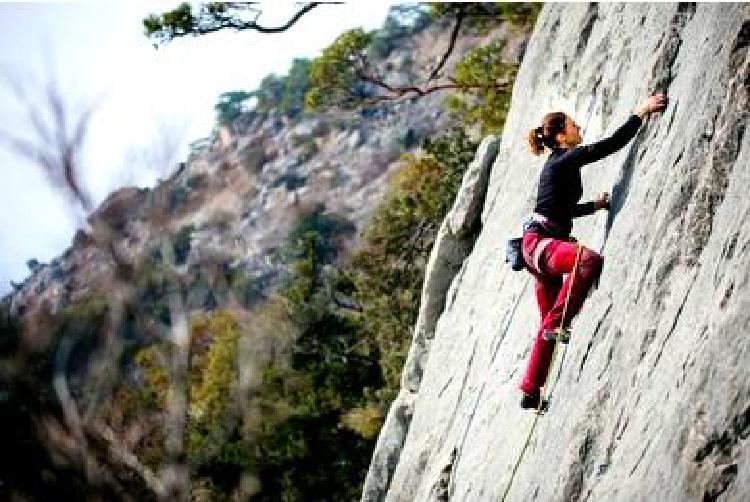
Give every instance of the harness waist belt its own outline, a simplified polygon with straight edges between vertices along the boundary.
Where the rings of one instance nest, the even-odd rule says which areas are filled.
[[[534,221],[541,223],[550,227],[557,230],[561,230],[563,228],[559,225],[545,216],[538,213],[532,213],[531,218]]]
[[[538,233],[547,237],[551,237],[560,239],[567,240],[569,236],[569,232],[565,231],[560,225],[537,213],[533,213],[526,221],[523,226],[523,232],[525,233],[529,231]]]

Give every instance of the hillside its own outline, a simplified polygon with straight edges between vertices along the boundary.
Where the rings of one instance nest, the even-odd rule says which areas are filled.
[[[107,286],[116,265],[89,233],[103,227],[124,260],[131,262],[147,259],[161,247],[161,238],[166,234],[180,237],[187,248],[181,262],[189,269],[212,257],[250,276],[254,282],[250,303],[272,291],[286,265],[278,263],[278,253],[301,218],[316,213],[340,217],[351,226],[347,240],[341,244],[343,250],[356,246],[359,233],[387,189],[389,179],[402,167],[401,154],[419,151],[420,142],[457,124],[443,108],[444,93],[434,93],[418,99],[402,100],[375,108],[346,112],[311,113],[292,118],[275,111],[240,116],[230,124],[220,126],[212,136],[195,142],[193,152],[170,176],[152,189],[125,187],[109,195],[89,217],[90,228],[75,235],[70,248],[48,264],[36,263],[30,276],[5,298],[12,303],[11,312],[33,318],[41,310],[54,313]],[[377,61],[394,82],[409,82],[425,63],[440,56],[445,47],[440,45],[452,27],[447,23],[435,23],[415,36],[396,39],[387,57]],[[459,39],[446,69],[450,70],[468,49],[495,39],[504,40],[503,58],[511,62],[520,62],[528,35],[506,24],[483,35],[466,34]]]

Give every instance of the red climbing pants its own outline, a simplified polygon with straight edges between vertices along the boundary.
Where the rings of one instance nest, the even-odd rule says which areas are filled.
[[[535,292],[541,316],[541,325],[537,333],[523,380],[520,386],[522,391],[528,394],[538,391],[545,383],[548,373],[555,342],[553,337],[554,329],[561,326],[568,327],[571,319],[579,312],[590,289],[601,273],[603,262],[602,256],[586,247],[582,249],[575,278],[572,273],[575,264],[577,248],[575,243],[551,238],[532,232],[527,232],[523,238],[523,253],[529,270],[535,278]],[[573,286],[569,298],[565,319],[562,319],[566,298],[572,281]]]

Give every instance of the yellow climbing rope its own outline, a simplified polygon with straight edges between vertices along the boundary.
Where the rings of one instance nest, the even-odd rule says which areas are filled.
[[[505,502],[516,473],[526,451],[540,416],[542,415],[542,408],[545,402],[548,402],[559,377],[559,371],[556,376],[551,383],[545,382],[544,387],[544,395],[540,397],[539,404],[533,420],[529,428],[521,451],[512,470],[510,478],[507,484],[500,502]],[[555,336],[556,342],[554,346],[550,366],[550,373],[552,373],[552,366],[554,366],[559,345],[563,338],[568,336],[567,330],[563,327],[566,317],[569,299],[577,271],[580,256],[583,247],[576,242],[577,251],[569,287],[567,292],[560,326],[555,329]],[[567,345],[563,352],[562,359],[559,364],[561,366],[564,360],[565,354],[567,350]]]

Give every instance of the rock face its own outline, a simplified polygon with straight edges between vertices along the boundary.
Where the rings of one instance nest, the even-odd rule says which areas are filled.
[[[750,147],[747,135],[750,26],[750,4],[547,4],[538,20],[516,81],[510,112],[491,173],[482,212],[482,230],[452,282],[428,345],[423,344],[418,375],[407,361],[402,390],[387,419],[375,452],[362,500],[500,500],[508,487],[508,500],[746,500],[750,489],[750,216]],[[507,486],[534,415],[519,408],[518,384],[539,321],[532,281],[527,272],[514,273],[503,261],[506,238],[520,234],[521,223],[533,206],[538,172],[545,159],[529,155],[524,136],[549,111],[562,110],[574,117],[584,130],[584,144],[599,139],[623,122],[637,103],[654,91],[665,91],[671,99],[665,112],[650,117],[633,140],[617,153],[583,169],[585,200],[604,190],[612,193],[612,210],[577,220],[573,231],[580,241],[606,256],[602,279],[575,321],[550,410],[539,421],[512,483]]]

